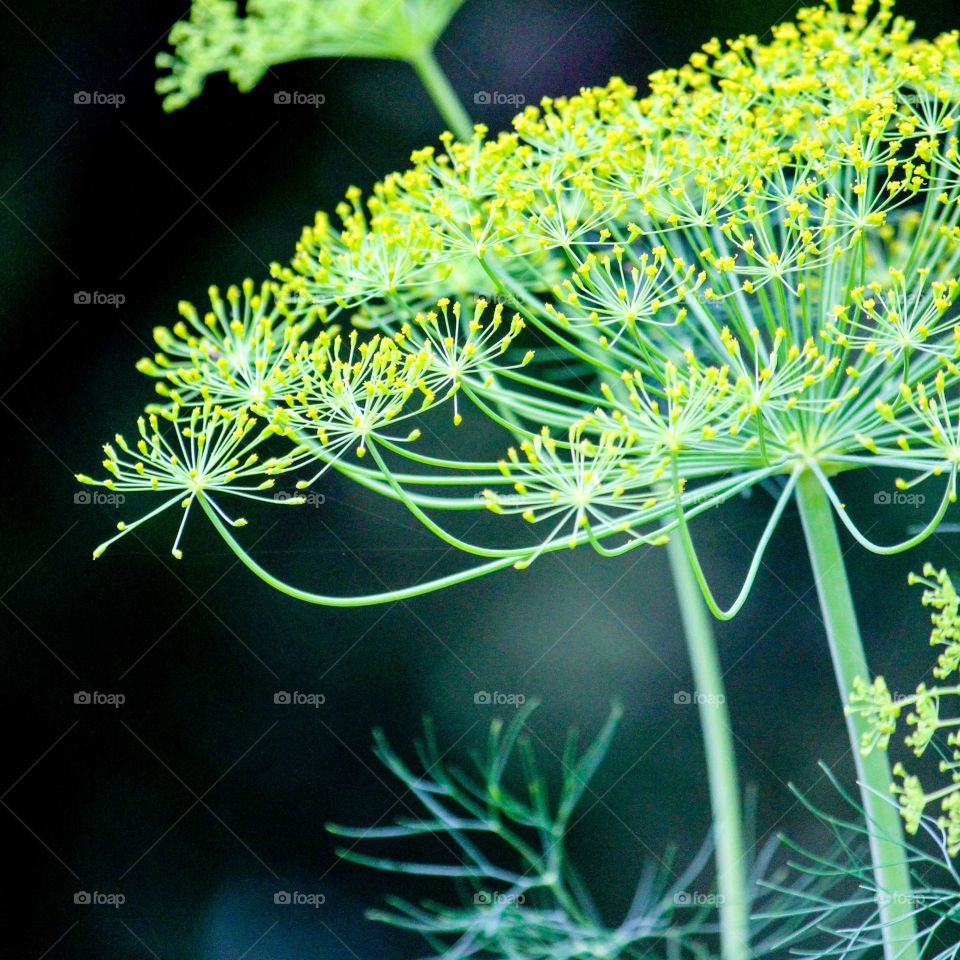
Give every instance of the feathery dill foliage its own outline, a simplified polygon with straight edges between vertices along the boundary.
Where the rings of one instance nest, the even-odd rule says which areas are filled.
[[[687,521],[751,486],[776,476],[787,478],[734,611],[745,597],[758,562],[801,473],[811,472],[825,488],[840,518],[862,544],[882,552],[909,547],[933,529],[955,497],[960,451],[960,335],[955,308],[960,260],[960,48],[957,31],[930,41],[912,38],[913,24],[893,15],[890,0],[858,1],[849,15],[832,6],[805,9],[762,44],[755,36],[706,44],[684,67],[654,73],[645,97],[620,80],[524,110],[508,131],[490,139],[479,124],[469,143],[444,133],[439,146],[415,151],[410,169],[386,177],[366,199],[353,187],[332,218],[322,212],[304,231],[289,266],[274,265],[272,290],[230,289],[228,311],[216,291],[207,317],[182,304],[183,323],[156,335],[160,352],[140,367],[154,378],[178,430],[193,406],[222,408],[262,419],[288,448],[270,468],[308,466],[314,480],[330,467],[406,504],[431,529],[459,548],[493,559],[483,569],[526,565],[545,551],[586,544],[611,556],[678,532],[692,555]],[[925,532],[896,547],[877,547],[861,534],[831,486],[834,475],[863,467],[895,467],[901,489],[938,476],[945,485],[940,506]],[[500,462],[464,462],[432,453],[416,429],[395,437],[395,423],[448,403],[458,424],[472,409],[509,428],[516,440]],[[527,549],[487,550],[454,538],[435,517],[439,509],[483,509],[523,517],[540,537]],[[205,483],[184,487],[207,501]],[[339,333],[348,324],[370,333]],[[434,483],[445,495],[423,494]]]
[[[183,107],[201,95],[207,76],[224,71],[242,93],[253,89],[272,66],[299,59],[327,57],[360,57],[414,60],[433,45],[464,0],[249,0],[241,17],[235,0],[192,0],[189,19],[177,22],[170,32],[169,41],[175,51],[158,53],[156,65],[167,72],[156,83],[157,92],[164,95],[164,108],[170,112]]]
[[[696,955],[703,925],[693,913],[686,924],[674,920],[674,892],[683,892],[690,877],[672,879],[668,870],[646,877],[624,923],[613,929],[605,927],[584,883],[569,860],[565,842],[618,725],[620,710],[615,710],[594,742],[581,753],[574,733],[569,735],[562,759],[563,780],[553,798],[525,725],[536,704],[523,706],[509,723],[492,722],[485,750],[473,753],[468,770],[445,763],[432,726],[427,720],[424,739],[415,745],[420,769],[411,769],[377,732],[374,754],[422,806],[424,813],[387,826],[363,828],[328,827],[334,834],[357,842],[337,854],[359,864],[397,873],[452,878],[457,882],[462,905],[414,904],[397,897],[389,899],[389,910],[370,911],[370,917],[424,936],[438,955],[541,958],[639,956],[652,949],[670,947],[678,959]],[[436,837],[453,855],[453,863],[410,862],[368,855],[356,849],[360,843]]]
[[[716,902],[703,875],[713,849],[708,842],[683,868],[672,853],[646,864],[625,917],[614,927],[605,922],[567,849],[569,835],[596,801],[592,783],[618,728],[622,710],[616,706],[596,738],[581,749],[577,732],[571,731],[554,770],[543,767],[528,724],[537,704],[529,701],[509,722],[492,721],[484,750],[472,750],[466,767],[449,762],[430,721],[425,721],[423,738],[414,744],[417,765],[408,764],[378,731],[375,735],[374,755],[408,792],[422,811],[385,826],[361,827],[327,826],[333,834],[354,842],[337,851],[340,857],[367,867],[405,875],[441,878],[455,883],[456,903],[423,902],[418,905],[396,895],[387,899],[388,908],[369,911],[369,918],[415,933],[427,940],[433,956],[560,960],[591,957],[609,960],[667,956],[679,960],[705,960],[716,955],[710,947],[717,928],[708,906]],[[752,930],[758,956],[771,956],[781,947],[804,939],[807,917],[796,909],[798,896],[824,904],[837,886],[837,878],[798,879],[786,897],[762,876],[768,871],[772,881],[782,870],[772,867],[778,844],[764,847],[750,876],[750,898],[758,913]],[[451,860],[421,861],[371,855],[368,844],[408,840],[423,846],[429,840]]]
[[[917,834],[929,808],[940,809],[935,825],[944,832],[944,847],[953,858],[960,852],[960,716],[951,716],[960,704],[960,608],[960,599],[947,572],[926,564],[922,575],[911,575],[910,583],[924,585],[922,604],[932,607],[930,645],[940,650],[932,673],[936,682],[930,686],[921,682],[912,695],[893,697],[883,676],[876,677],[872,683],[858,679],[851,694],[849,712],[861,714],[870,724],[862,737],[862,753],[868,754],[875,749],[887,750],[893,737],[900,734],[904,745],[919,759],[930,749],[940,758],[936,768],[948,782],[928,792],[917,774],[910,773],[903,762],[895,764],[894,773],[902,781],[894,787],[908,834]],[[904,712],[907,731],[899,724]]]
[[[771,870],[759,883],[773,898],[770,905],[761,902],[754,916],[754,923],[770,923],[775,932],[769,943],[770,956],[800,956],[813,960],[848,960],[881,957],[885,929],[884,908],[895,895],[877,883],[868,852],[869,818],[860,804],[844,790],[829,769],[821,763],[823,774],[848,810],[844,817],[829,813],[797,793],[797,799],[829,832],[828,853],[818,852],[785,839],[782,852],[788,855],[788,864]],[[922,815],[917,824],[923,841],[903,843],[900,855],[913,880],[912,891],[904,896],[917,924],[915,946],[924,960],[956,960],[960,955],[960,874],[949,852],[946,834],[933,818]],[[899,942],[893,947],[898,953],[909,945]],[[791,917],[792,925],[784,925],[785,917]]]

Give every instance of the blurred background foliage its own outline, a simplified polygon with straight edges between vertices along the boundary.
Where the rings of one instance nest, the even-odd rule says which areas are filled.
[[[455,753],[481,742],[493,708],[473,703],[477,690],[517,693],[544,701],[532,724],[542,748],[559,753],[567,726],[598,730],[615,697],[627,707],[623,725],[571,838],[572,852],[613,923],[626,908],[644,860],[674,844],[692,856],[709,824],[696,708],[674,701],[691,683],[664,554],[653,550],[606,562],[584,549],[395,607],[340,611],[301,606],[251,579],[201,521],[193,524],[179,565],[167,553],[173,530],[159,525],[92,564],[89,551],[118,519],[117,508],[75,503],[74,471],[96,471],[100,443],[138,415],[150,388],[133,363],[151,350],[151,328],[174,320],[177,299],[202,300],[207,284],[264,278],[270,260],[287,260],[300,229],[318,208],[332,209],[350,184],[366,187],[437,136],[442,124],[409,68],[395,63],[313,61],[280,66],[247,96],[217,76],[199,101],[168,117],[155,94],[153,57],[186,4],[0,3],[5,38],[1,90],[0,214],[5,458],[1,595],[8,718],[3,817],[17,881],[7,896],[11,957],[398,958],[423,950],[414,938],[364,922],[361,913],[401,883],[337,861],[323,822],[370,823],[411,811],[370,754],[370,729],[382,725],[395,745],[410,741],[429,712]],[[763,31],[794,12],[776,4],[603,0],[468,0],[438,47],[438,56],[475,118],[495,130],[508,124],[513,107],[473,104],[481,89],[538,100],[621,75],[634,84],[662,65],[676,65],[711,36]],[[719,630],[744,779],[756,787],[759,840],[781,829],[804,841],[816,828],[786,786],[822,793],[821,758],[849,778],[851,767],[812,584],[795,520],[781,528],[746,611]],[[320,507],[249,514],[256,555],[297,584],[339,593],[402,582],[457,561],[401,511],[331,476]],[[884,560],[854,549],[848,557],[873,665],[895,689],[912,689],[926,666],[924,614],[905,577],[925,559],[956,568],[960,536],[947,530],[916,554]],[[698,530],[723,596],[734,590],[770,504],[759,494],[726,507]],[[874,539],[892,539],[924,511],[873,504],[893,478],[866,476],[845,488],[848,503],[872,521]],[[957,26],[952,0],[899,3],[927,35]],[[122,909],[75,907],[78,890],[124,893]],[[277,889],[324,894],[319,909],[273,905]],[[74,705],[78,690],[124,693],[122,709]],[[323,693],[320,709],[274,704],[276,690]],[[502,447],[486,422],[466,419],[460,441]],[[277,105],[279,90],[324,94],[322,107]],[[79,91],[124,94],[121,107],[75,104]],[[74,304],[79,291],[123,294],[121,307]],[[403,879],[406,897],[445,894],[430,882]]]

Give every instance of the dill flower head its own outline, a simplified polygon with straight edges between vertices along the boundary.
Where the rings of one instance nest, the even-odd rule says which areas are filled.
[[[462,384],[470,381],[471,376],[480,377],[481,387],[489,387],[492,382],[491,365],[497,365],[501,372],[522,368],[534,359],[534,351],[529,351],[511,365],[499,361],[524,328],[523,319],[516,313],[506,325],[503,304],[496,304],[489,318],[484,318],[490,304],[478,298],[471,319],[464,316],[461,302],[452,302],[447,298],[440,298],[436,310],[417,313],[411,322],[404,323],[395,337],[396,342],[419,353],[424,363],[418,386],[430,403],[440,395],[452,395],[454,408],[453,420],[457,426],[462,422],[457,395]]]
[[[305,459],[312,457],[320,462],[320,468],[311,480],[297,482],[301,490],[315,482],[328,468],[351,450],[360,458],[364,457],[371,438],[396,443],[413,442],[420,434],[415,428],[405,436],[392,436],[389,427],[414,415],[406,406],[418,391],[424,394],[418,410],[428,406],[437,398],[431,391],[422,389],[422,377],[428,358],[402,350],[392,339],[375,336],[369,340],[360,341],[356,330],[345,337],[323,331],[312,344],[303,344],[288,371],[293,389],[277,412],[275,422],[282,427],[287,437],[299,444],[293,453]]]
[[[499,464],[500,472],[512,482],[513,493],[505,495],[489,489],[483,492],[489,507],[496,514],[519,514],[529,523],[549,522],[554,524],[551,536],[545,543],[566,533],[571,547],[576,546],[580,532],[598,525],[612,527],[623,517],[623,530],[629,530],[629,519],[655,506],[657,501],[642,484],[635,484],[625,467],[625,458],[630,454],[622,448],[625,443],[612,432],[604,433],[597,442],[584,435],[584,427],[578,425],[570,429],[568,441],[560,446],[545,427],[540,434],[521,442],[519,451],[511,447]],[[519,567],[526,567],[535,555],[518,562]]]
[[[215,285],[208,290],[211,307],[202,317],[191,303],[183,301],[178,305],[181,318],[172,328],[156,327],[153,336],[161,351],[150,358],[142,358],[137,366],[142,373],[157,379],[156,388],[160,395],[181,407],[194,403],[213,402],[223,407],[253,406],[283,395],[288,379],[286,366],[295,354],[303,336],[316,319],[309,311],[293,324],[283,318],[267,284],[256,290],[252,280],[246,279],[241,286],[229,286],[225,299]]]
[[[156,59],[157,66],[169,72],[156,81],[156,91],[164,96],[164,108],[170,112],[183,107],[200,95],[208,75],[224,71],[242,93],[251,90],[272,66],[301,58],[345,56],[408,59],[431,47],[464,0],[264,0],[250,0],[242,16],[235,0],[192,0],[189,19],[177,22],[168,36],[174,52],[161,52]]]
[[[366,199],[353,187],[332,218],[322,213],[303,232],[290,264],[272,268],[282,315],[270,320],[269,387],[235,397],[277,418],[300,459],[313,457],[404,503],[432,530],[449,537],[425,507],[471,509],[486,503],[496,514],[524,516],[540,540],[512,557],[520,567],[546,551],[587,543],[606,556],[678,535],[695,560],[688,523],[706,510],[763,481],[782,490],[751,566],[751,576],[798,481],[811,476],[823,487],[839,518],[865,547],[883,552],[908,548],[933,530],[955,498],[960,455],[960,346],[956,302],[960,284],[960,34],[921,41],[888,0],[857,0],[848,14],[833,4],[799,11],[795,22],[776,25],[768,42],[753,36],[707,43],[682,67],[656,72],[644,96],[621,80],[529,107],[496,137],[479,124],[466,142],[444,133],[438,146],[415,151],[409,169],[386,177]],[[835,476],[858,468],[895,470],[899,489],[939,482],[939,506],[924,532],[897,546],[877,546],[864,536],[833,487]],[[510,431],[513,453],[501,464],[434,455],[377,432],[390,420],[417,414],[407,401],[417,391],[430,405],[451,400],[457,424],[473,409]],[[298,325],[316,317],[371,330],[368,350],[351,340],[351,359],[368,393],[362,405],[336,362],[316,363]],[[177,355],[187,366],[166,389],[176,401],[226,395],[236,372],[189,343]],[[474,488],[480,495],[430,497],[419,492],[431,483]],[[453,299],[497,303],[494,314],[449,308]],[[341,424],[303,443],[313,420]],[[370,467],[345,456],[349,449],[374,453]],[[449,540],[479,555],[502,556],[455,539]]]
[[[244,526],[244,518],[230,519],[217,504],[214,495],[228,494],[247,499],[274,502],[264,494],[274,486],[274,476],[294,467],[292,458],[262,458],[259,447],[279,430],[274,425],[262,423],[243,408],[231,410],[205,403],[185,410],[175,404],[170,410],[139,418],[137,424],[138,438],[131,446],[121,433],[116,435],[114,443],[104,445],[104,468],[110,476],[99,481],[85,475],[77,475],[77,481],[124,493],[152,492],[166,495],[163,503],[131,523],[118,522],[118,534],[96,548],[94,558],[99,557],[107,547],[150,519],[179,503],[183,517],[172,548],[173,557],[181,559],[180,544],[187,518],[195,499],[201,498],[232,526]],[[278,502],[295,503],[296,497]]]

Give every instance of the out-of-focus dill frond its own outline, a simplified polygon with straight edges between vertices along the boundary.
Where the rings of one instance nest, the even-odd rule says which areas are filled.
[[[625,918],[615,927],[605,924],[586,887],[567,855],[565,840],[580,805],[615,733],[622,711],[615,707],[596,739],[581,751],[576,732],[569,733],[561,761],[559,788],[552,797],[529,736],[523,731],[536,704],[528,703],[507,723],[493,721],[485,750],[472,755],[473,769],[466,772],[446,763],[429,720],[425,724],[425,737],[415,745],[420,769],[412,770],[392,749],[381,732],[376,735],[375,754],[425,809],[422,818],[404,818],[389,826],[366,828],[329,827],[336,835],[358,841],[391,841],[434,836],[449,855],[443,862],[416,862],[362,853],[351,847],[337,852],[347,860],[386,871],[454,880],[459,903],[413,903],[398,897],[389,898],[387,908],[370,912],[371,918],[421,934],[437,957],[523,958],[527,960],[573,960],[577,958],[663,957],[673,960],[707,960],[716,955],[711,945],[716,929],[717,896],[702,891],[701,875],[709,863],[713,844],[707,843],[683,870],[676,867],[672,855],[646,865]]]
[[[767,953],[758,949],[758,956],[797,956],[817,960],[851,960],[883,957],[884,938],[883,906],[896,895],[878,887],[868,847],[868,821],[860,804],[842,788],[835,776],[824,764],[820,766],[850,810],[849,817],[838,817],[819,808],[795,791],[806,808],[819,819],[831,836],[830,854],[820,854],[786,839],[783,844],[792,852],[785,870],[760,884],[776,897],[775,909],[762,912],[757,920],[771,924],[778,938],[766,944]],[[919,928],[919,937],[914,943],[922,960],[956,960],[960,955],[960,875],[949,853],[947,834],[934,818],[923,816],[917,838],[902,843],[902,861],[908,865],[913,882],[908,904]],[[884,798],[886,802],[896,805],[895,798]],[[904,953],[910,945],[902,943]]]

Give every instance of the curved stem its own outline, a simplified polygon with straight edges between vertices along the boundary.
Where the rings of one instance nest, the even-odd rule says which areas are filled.
[[[371,437],[368,448],[382,474],[400,502],[404,504],[414,517],[433,534],[449,545],[463,552],[490,558],[509,558],[516,560],[517,556],[516,551],[480,547],[456,537],[431,519],[420,507],[407,496],[388,468]]]
[[[749,938],[749,895],[742,822],[742,809],[734,747],[722,673],[713,629],[688,557],[680,540],[672,537],[667,548],[694,677],[706,759],[713,820],[718,892],[722,898],[719,909],[723,960],[745,960],[750,957]]]
[[[863,535],[850,518],[827,477],[816,463],[811,463],[810,469],[816,476],[834,508],[839,519],[858,543],[871,552],[880,555],[891,555],[909,550],[923,542],[938,529],[950,505],[956,501],[956,470],[952,469],[943,497],[936,513],[920,532],[908,540],[889,546],[876,544]]]
[[[427,48],[414,58],[410,62],[441,115],[450,128],[451,132],[464,142],[469,142],[473,135],[473,123],[437,61],[432,50]]]
[[[349,608],[401,601],[432,592],[477,578],[486,574],[512,566],[518,560],[516,556],[497,559],[462,572],[445,576],[423,583],[400,589],[373,594],[346,597],[311,593],[292,586],[271,574],[260,565],[242,548],[205,497],[198,496],[198,501],[213,525],[237,558],[252,572],[270,586],[287,595],[305,602],[332,607]]]
[[[847,729],[854,756],[870,843],[874,874],[878,891],[884,895],[879,907],[881,917],[885,960],[918,960],[915,906],[912,899],[910,874],[905,854],[903,829],[898,809],[889,799],[892,780],[887,753],[877,750],[864,757],[860,750],[861,736],[866,725],[862,715],[854,713],[847,716]],[[846,708],[849,703],[849,693],[857,676],[865,680],[870,677],[829,498],[816,475],[805,470],[797,484],[797,499],[842,702]]]
[[[763,556],[790,498],[797,481],[798,473],[792,472],[778,500],[757,546],[742,587],[734,602],[725,610],[719,606],[710,588],[697,555],[688,526],[686,513],[682,505],[679,473],[674,459],[673,466],[673,484],[676,515],[681,542],[703,597],[710,611],[717,619],[725,621],[733,619],[745,603],[748,598],[759,571]]]

